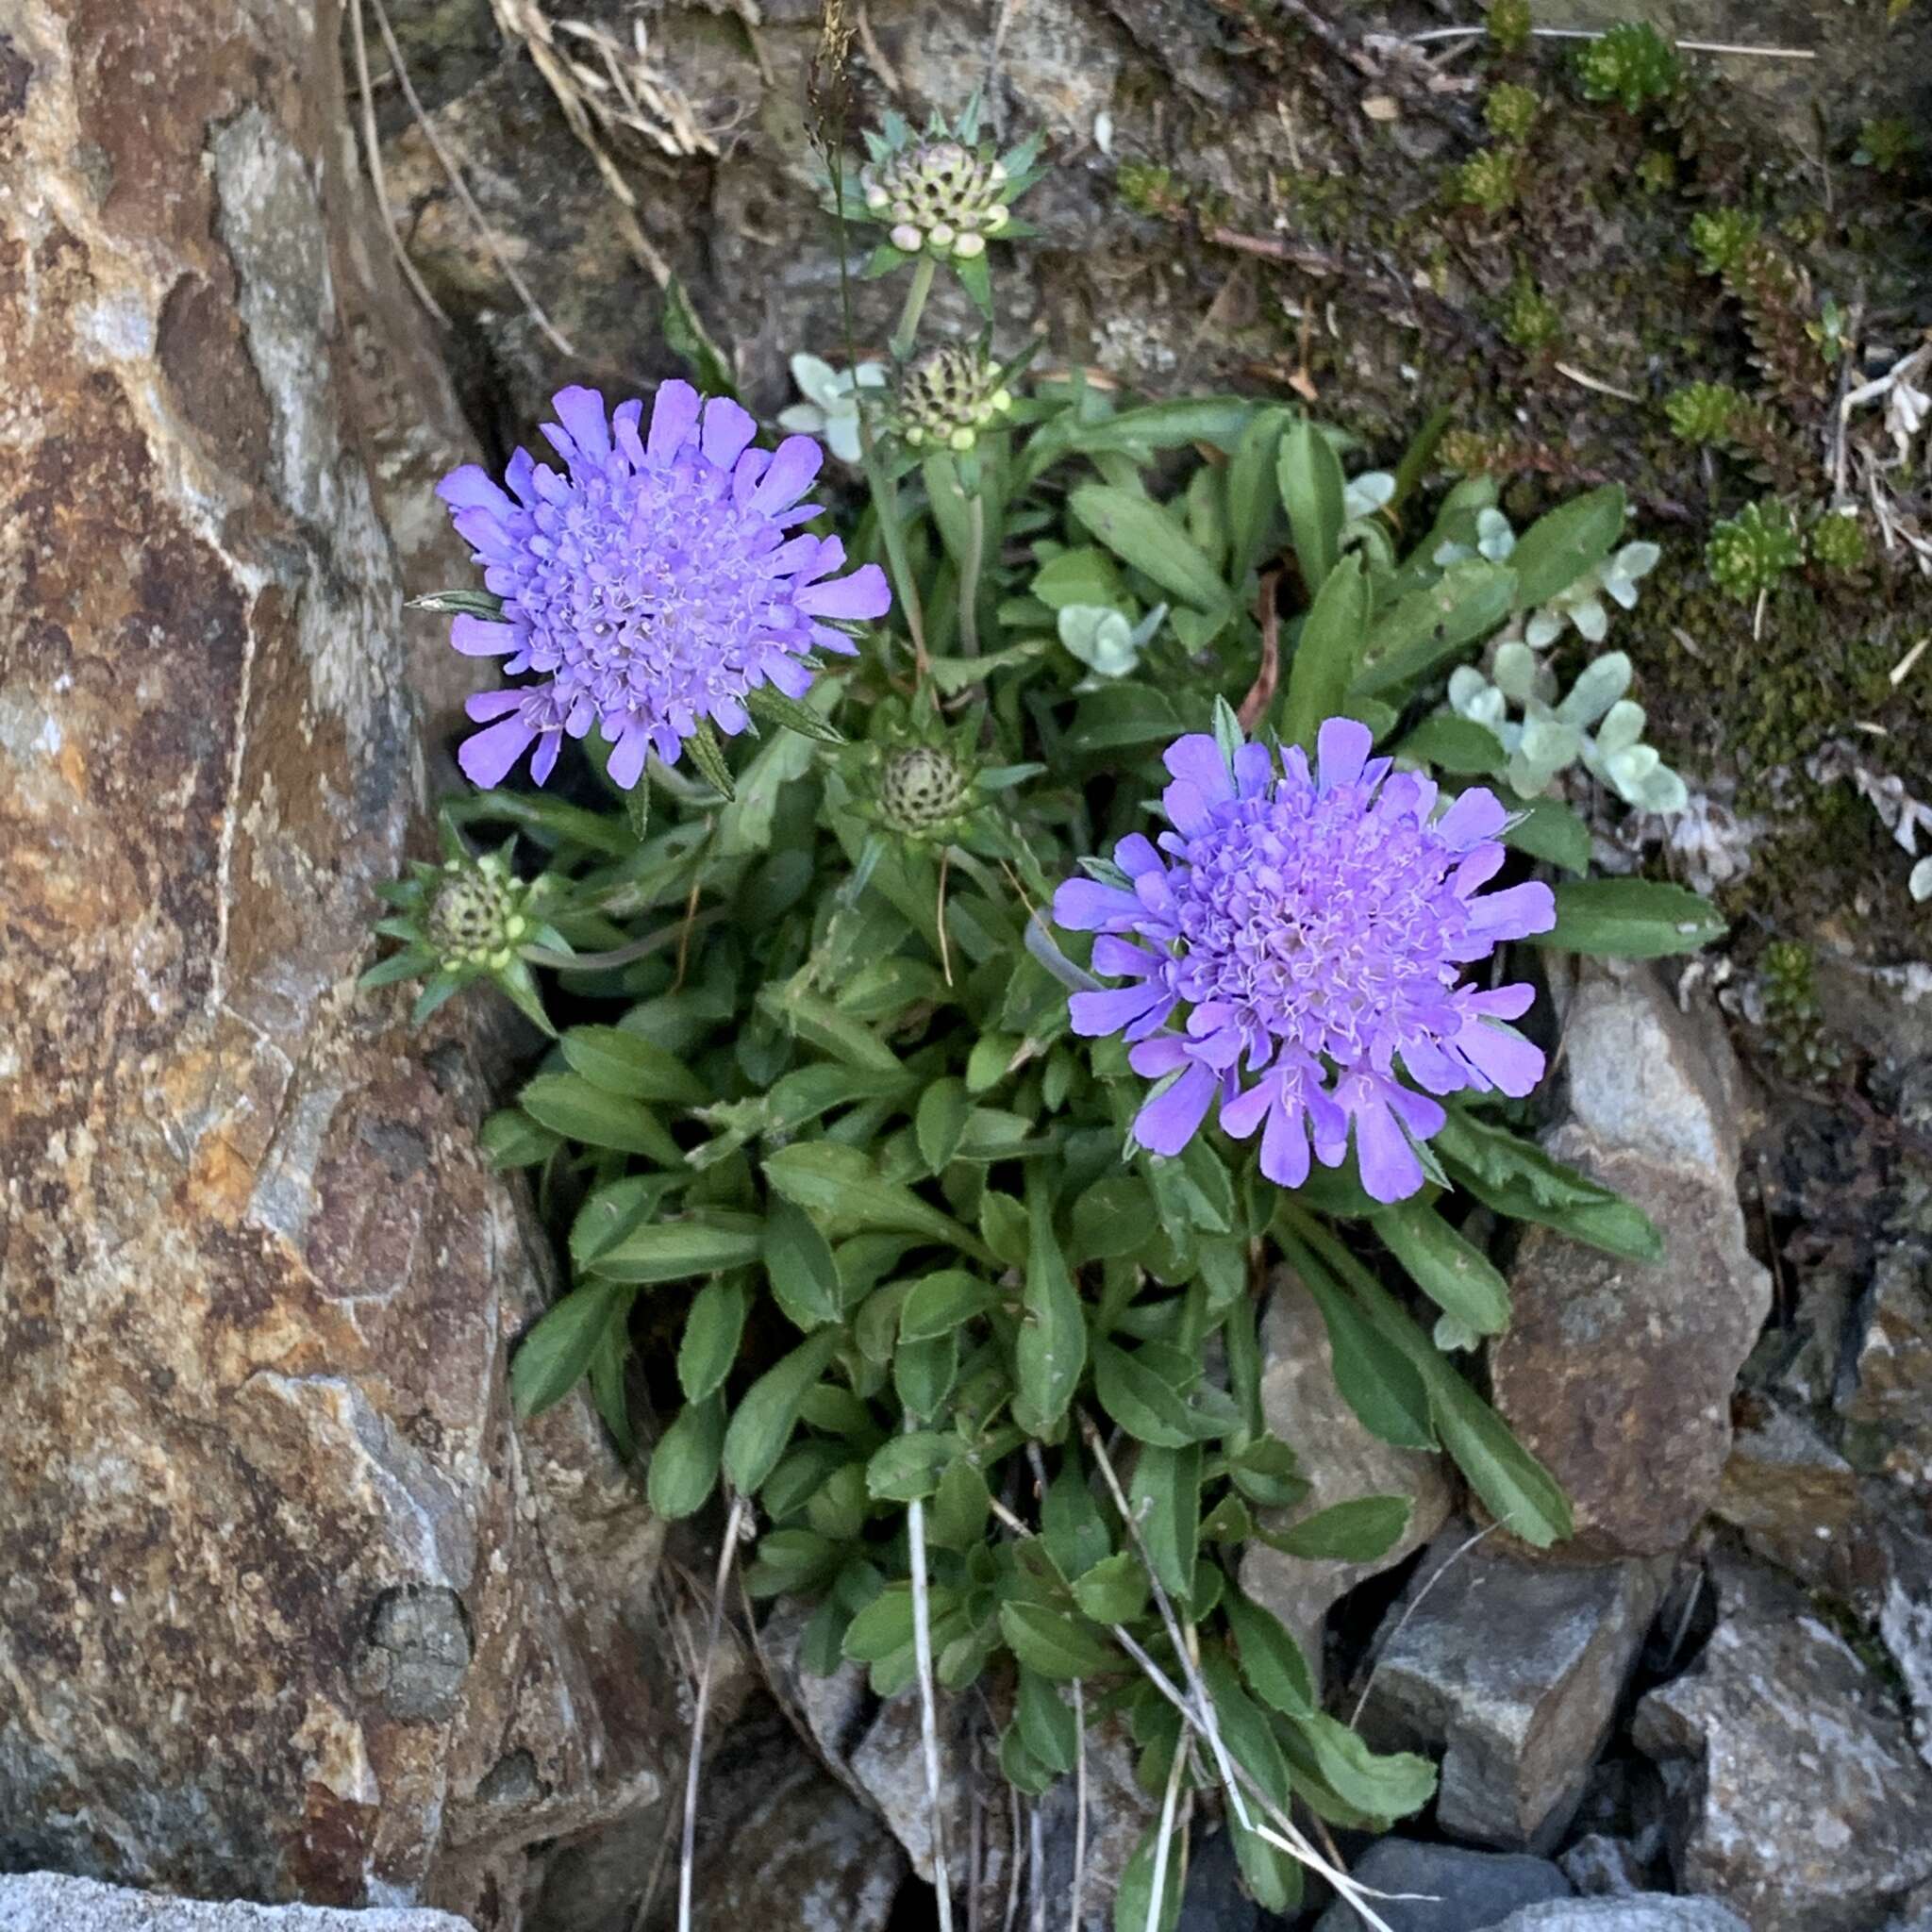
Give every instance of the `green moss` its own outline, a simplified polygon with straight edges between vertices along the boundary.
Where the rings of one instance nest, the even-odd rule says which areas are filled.
[[[1599,103],[1616,102],[1632,114],[1641,113],[1647,105],[1668,99],[1680,86],[1683,69],[1674,46],[1647,23],[1623,23],[1578,47],[1572,61],[1579,90],[1587,100]]]
[[[1491,0],[1487,18],[1488,32],[1492,41],[1506,52],[1520,53],[1529,46],[1533,23],[1529,0]]]
[[[1541,109],[1541,100],[1533,89],[1517,83],[1504,82],[1492,88],[1486,98],[1483,110],[1485,123],[1490,131],[1503,141],[1520,142],[1528,136]]]
[[[1124,162],[1117,171],[1114,184],[1121,202],[1135,213],[1148,217],[1173,219],[1185,210],[1190,196],[1186,184],[1177,180],[1170,167],[1140,162]]]
[[[1871,168],[1882,175],[1903,171],[1918,153],[1922,144],[1920,136],[1912,124],[1901,117],[1889,116],[1867,119],[1860,127],[1857,146],[1851,158],[1855,165]]]
[[[1812,948],[1796,941],[1775,941],[1766,947],[1760,965],[1765,1028],[1778,1069],[1790,1079],[1811,1082],[1821,1081],[1842,1065],[1842,1051],[1828,1038],[1815,983],[1815,965]]]
[[[1736,518],[1717,524],[1706,548],[1706,562],[1714,582],[1729,596],[1748,602],[1774,589],[1787,573],[1803,563],[1806,547],[1788,508],[1775,501],[1749,503]]]
[[[1562,334],[1561,313],[1526,272],[1519,272],[1507,293],[1499,323],[1504,335],[1518,349],[1530,353],[1551,346]]]
[[[1648,194],[1670,192],[1677,184],[1678,167],[1676,157],[1665,148],[1654,148],[1646,151],[1638,164],[1635,175],[1639,185]]]
[[[1705,211],[1693,217],[1690,226],[1690,241],[1707,274],[1722,275],[1735,266],[1759,233],[1760,224],[1757,216],[1736,208],[1722,208]]]
[[[1513,205],[1519,192],[1520,162],[1516,150],[1499,145],[1477,153],[1454,172],[1453,190],[1456,199],[1463,205],[1476,208],[1492,216],[1500,214]]]
[[[1724,442],[1745,400],[1740,391],[1727,384],[1700,381],[1683,387],[1667,399],[1664,407],[1674,433],[1684,441],[1700,446]]]
[[[1853,574],[1864,570],[1871,560],[1871,544],[1861,514],[1855,508],[1843,508],[1825,511],[1813,525],[1809,534],[1810,554],[1821,566],[1835,572]]]

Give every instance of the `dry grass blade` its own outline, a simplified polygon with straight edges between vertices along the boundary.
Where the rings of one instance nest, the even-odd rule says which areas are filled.
[[[722,1633],[724,1598],[746,1510],[745,1498],[734,1494],[716,1571],[708,1643],[699,1676],[688,1756],[681,1845],[677,1932],[691,1932],[696,1814],[700,1779],[704,1728],[715,1660]]]
[[[1070,1889],[1069,1932],[1080,1932],[1086,1869],[1088,1826],[1088,1772],[1083,1690],[1081,1681],[1075,1678],[1072,1687],[1075,1731],[1075,1832],[1073,1873]]]
[[[547,317],[476,202],[462,175],[438,135],[409,76],[382,0],[368,0],[398,84],[425,140],[491,257],[529,315],[562,356],[575,358],[572,344]]]
[[[1144,1932],[1158,1932],[1172,1841],[1181,1782],[1189,1754],[1177,1740],[1163,1796]]]
[[[924,1502],[914,1499],[907,1508],[914,1624],[915,1661],[921,1706],[921,1730],[932,1850],[933,1879],[940,1932],[953,1932],[951,1887],[946,1857],[941,1777],[937,1733],[937,1703],[933,1671]],[[908,1431],[915,1425],[909,1412],[906,1420]]]
[[[363,0],[352,0],[349,15],[362,123],[366,163],[384,232],[405,279],[426,310],[442,325],[448,326],[450,318],[428,289],[403,242],[388,191],[387,175],[382,157],[366,42]]]

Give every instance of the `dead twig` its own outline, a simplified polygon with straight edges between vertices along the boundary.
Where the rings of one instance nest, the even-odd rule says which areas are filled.
[[[1258,590],[1257,615],[1260,637],[1260,659],[1255,680],[1237,713],[1243,731],[1251,735],[1273,703],[1277,689],[1279,674],[1279,615],[1276,603],[1279,571],[1263,572]]]
[[[716,1571],[708,1646],[698,1683],[688,1757],[680,1857],[677,1932],[691,1932],[696,1819],[704,1729],[714,1665],[722,1631],[725,1592],[747,1506],[743,1495],[733,1495]]]
[[[430,315],[441,325],[449,326],[450,317],[433,296],[404,244],[389,195],[386,172],[382,158],[366,43],[363,0],[353,0],[349,12],[354,60],[357,74],[367,166],[385,236],[407,283]]]

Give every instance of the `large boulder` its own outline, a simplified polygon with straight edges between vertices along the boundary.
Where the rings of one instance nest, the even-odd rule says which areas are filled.
[[[467,1932],[467,1922],[441,1911],[409,1908],[353,1910],[298,1906],[270,1907],[247,1903],[203,1902],[151,1894],[45,1872],[0,1878],[0,1932]]]
[[[1576,1536],[1566,1556],[1653,1556],[1680,1546],[1717,1496],[1731,1444],[1731,1390],[1770,1307],[1771,1277],[1749,1251],[1736,1186],[1740,1155],[1740,1075],[1714,1009],[1688,1016],[1647,965],[1584,963],[1570,992],[1562,1022],[1569,1115],[1548,1141],[1551,1152],[1630,1197],[1656,1221],[1667,1247],[1662,1264],[1627,1261],[1540,1227],[1525,1233],[1512,1276],[1513,1324],[1490,1351],[1496,1407],[1564,1485],[1575,1507]]]
[[[456,1033],[426,1050],[353,994],[375,882],[396,871],[422,790],[393,560],[348,407],[325,186],[340,157],[335,7],[298,0],[15,0],[0,42],[0,844],[8,855],[0,977],[0,1859],[205,1894],[453,1907],[485,1929],[515,1924],[530,1845],[638,1804],[658,1789],[663,1731],[650,1650],[640,1639],[658,1538],[585,1414],[573,1407],[520,1436],[503,1395],[506,1344],[550,1290],[516,1201],[474,1150],[485,1092]]]

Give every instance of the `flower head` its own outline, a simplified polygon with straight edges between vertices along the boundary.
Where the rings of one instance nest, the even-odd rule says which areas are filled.
[[[1261,1172],[1285,1187],[1303,1183],[1314,1157],[1339,1166],[1353,1132],[1363,1185],[1376,1200],[1401,1200],[1422,1185],[1425,1173],[1412,1142],[1433,1136],[1446,1117],[1433,1096],[1469,1090],[1525,1095],[1542,1074],[1542,1053],[1508,1026],[1533,1001],[1529,985],[1484,989],[1458,983],[1463,970],[1505,941],[1552,927],[1554,896],[1541,882],[1480,893],[1504,861],[1505,808],[1485,789],[1467,790],[1438,816],[1435,783],[1369,758],[1371,732],[1354,720],[1331,719],[1321,727],[1315,770],[1298,747],[1284,753],[1279,773],[1267,747],[1244,742],[1229,760],[1213,736],[1183,736],[1164,755],[1173,781],[1161,800],[1172,827],[1156,843],[1136,833],[1118,845],[1111,875],[1066,881],[1055,895],[1055,919],[1064,927],[1096,932],[1093,971],[1126,983],[1073,996],[1073,1027],[1082,1035],[1124,1034],[1135,1071],[1161,1081],[1135,1119],[1134,1136],[1155,1154],[1179,1153],[1218,1101],[1221,1125],[1241,1139],[1261,1131]]]
[[[519,450],[506,469],[507,492],[475,464],[456,470],[438,488],[502,605],[500,622],[458,615],[451,642],[465,655],[504,657],[508,674],[539,673],[533,682],[472,697],[468,715],[489,725],[463,743],[458,760],[474,783],[495,786],[533,743],[532,774],[546,780],[565,735],[582,738],[595,723],[613,745],[608,774],[625,790],[636,784],[650,752],[668,762],[707,720],[728,736],[747,725],[746,693],[768,682],[792,698],[808,689],[812,647],[850,654],[854,644],[828,621],[880,617],[891,603],[886,578],[875,564],[828,581],[845,560],[840,539],[786,534],[818,513],[801,501],[824,460],[813,439],[792,435],[772,453],[751,447],[756,423],[739,405],[672,379],[659,386],[647,428],[635,399],[608,414],[598,391],[571,387],[553,398],[558,422],[542,429],[566,466],[562,473]]]
[[[970,258],[984,252],[986,237],[1000,231],[1008,221],[1007,189],[1009,177],[1004,163],[951,139],[937,139],[897,149],[863,168],[859,181],[867,208],[877,220],[890,222],[892,244],[909,254],[925,247],[935,254]]]
[[[899,432],[908,445],[916,448],[927,442],[963,454],[975,446],[978,436],[1012,408],[1012,396],[1003,383],[1000,369],[974,345],[955,342],[943,345],[908,366],[900,377],[893,410]]]

